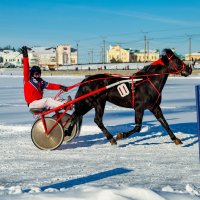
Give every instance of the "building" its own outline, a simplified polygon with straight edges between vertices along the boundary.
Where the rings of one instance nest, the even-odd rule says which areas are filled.
[[[123,62],[130,62],[130,59],[131,49],[125,49],[118,45],[114,46],[110,46],[109,50],[107,52],[107,61],[108,63]]]
[[[123,63],[128,62],[151,62],[155,61],[159,59],[159,54],[160,56],[159,50],[150,50],[145,52],[144,50],[133,50],[129,48],[129,49],[122,48],[121,46],[117,45],[115,46],[110,46],[110,48],[107,53],[107,59],[108,63],[121,62]]]
[[[185,60],[189,60],[187,61],[192,60],[200,61],[200,52],[195,52],[197,53],[185,54]]]
[[[70,65],[71,63],[71,46],[69,45],[58,45],[56,49],[56,54],[57,54],[56,56],[57,60],[57,64],[60,66],[66,65]]]
[[[52,47],[49,48],[45,47],[32,47],[31,50],[28,51],[29,57],[29,65],[32,66],[36,65],[38,66],[51,68],[55,68],[57,66],[56,57],[56,48]]]
[[[151,62],[155,61],[159,59],[159,54],[160,56],[159,50],[150,50],[146,52],[143,50],[135,50],[132,54],[132,58],[133,62]]]
[[[78,54],[77,49],[71,48],[71,64],[74,65],[78,64]]]
[[[73,65],[77,64],[77,49],[71,48],[71,45],[67,45],[68,44],[64,45],[58,45],[56,49],[57,61],[58,66],[69,65]]]
[[[2,50],[4,51],[0,52],[0,67],[21,67],[22,65],[22,56],[19,52],[11,50]]]
[[[54,69],[60,66],[67,65],[72,65],[77,64],[77,50],[70,47],[72,46],[69,45],[59,45],[56,47],[34,47],[28,52],[29,56],[29,60],[30,66],[32,66],[37,65],[45,68],[47,67],[51,69]]]

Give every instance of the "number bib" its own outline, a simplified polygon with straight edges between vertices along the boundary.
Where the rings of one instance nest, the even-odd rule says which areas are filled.
[[[125,96],[129,95],[130,92],[129,91],[125,83],[121,84],[117,87],[117,89],[121,97],[125,97]]]

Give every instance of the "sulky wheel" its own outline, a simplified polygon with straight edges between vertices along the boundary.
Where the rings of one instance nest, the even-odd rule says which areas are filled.
[[[47,130],[49,130],[52,126],[56,124],[56,125],[49,134],[50,135],[46,135],[42,121],[42,119],[37,120],[34,124],[32,128],[31,133],[32,140],[36,147],[43,150],[53,150],[57,148],[62,144],[64,136],[64,132],[62,127],[60,123],[57,123],[55,119],[48,117],[43,118],[45,119]]]
[[[69,142],[73,140],[76,136],[78,136],[80,131],[78,127],[78,125],[76,122],[74,125],[70,136],[65,136],[64,139],[65,142]],[[71,118],[71,115],[66,113],[62,118],[61,120],[62,124],[64,127],[63,126],[64,131],[68,129],[68,128],[71,123],[71,119],[68,118]],[[51,117],[55,119],[57,118],[56,115],[54,115]],[[60,114],[62,114],[61,112]],[[67,124],[66,122],[67,120]]]

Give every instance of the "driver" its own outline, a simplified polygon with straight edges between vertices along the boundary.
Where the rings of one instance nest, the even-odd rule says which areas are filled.
[[[41,78],[41,70],[39,66],[33,66],[29,71],[28,51],[26,46],[21,47],[21,51],[23,55],[23,64],[24,84],[24,96],[29,108],[31,109],[35,108],[42,109],[42,108],[51,109],[59,106],[66,102],[71,100],[70,96],[69,95],[68,100],[60,99],[56,100],[50,97],[44,98],[43,97],[43,91],[44,89],[55,90],[59,90],[68,91],[68,87],[59,84],[49,83],[45,81]]]

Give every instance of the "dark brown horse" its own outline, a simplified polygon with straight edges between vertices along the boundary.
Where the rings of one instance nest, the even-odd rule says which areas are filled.
[[[110,142],[112,144],[116,144],[116,140],[129,137],[131,135],[136,132],[140,132],[141,129],[143,116],[146,109],[150,110],[168,133],[172,141],[176,144],[182,144],[181,140],[176,137],[170,128],[166,120],[163,115],[162,111],[160,107],[161,99],[161,94],[167,80],[169,74],[179,74],[183,76],[189,76],[192,72],[192,68],[184,63],[174,54],[172,50],[168,49],[164,49],[161,59],[145,67],[140,71],[135,74],[130,78],[130,82],[136,81],[135,84],[126,82],[121,84],[121,82],[128,79],[124,77],[101,74],[91,76],[83,80],[82,83],[86,83],[80,86],[76,94],[76,98],[77,98],[85,94],[89,93],[102,87],[108,86],[116,82],[116,86],[110,88],[104,91],[91,96],[75,103],[75,110],[73,114],[72,122],[67,134],[70,133],[74,123],[89,111],[93,108],[95,109],[95,116],[94,121],[102,131]],[[102,120],[106,103],[106,100],[114,104],[122,107],[131,108],[135,109],[135,125],[134,129],[127,132],[119,133],[115,139],[107,129],[104,125]],[[137,78],[142,79],[137,82]]]

